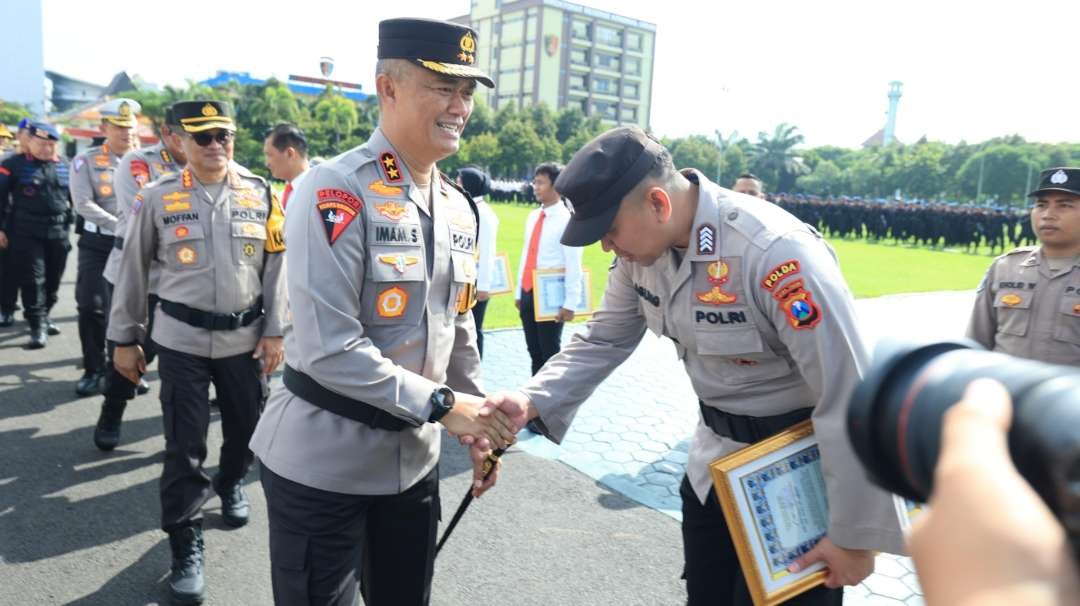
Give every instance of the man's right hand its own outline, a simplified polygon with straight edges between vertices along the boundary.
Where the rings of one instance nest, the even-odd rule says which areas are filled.
[[[0,250],[8,248],[8,239],[5,232],[0,231]]]
[[[505,448],[514,443],[517,430],[503,413],[497,411],[481,416],[480,405],[469,402],[470,398],[466,394],[456,393],[456,400],[452,409],[441,418],[439,422],[443,424],[450,433],[463,437],[470,436],[487,441],[494,448]]]
[[[137,345],[127,346],[116,346],[113,356],[114,366],[118,373],[123,376],[132,383],[138,385],[142,375],[146,373],[146,363],[144,353],[141,346]]]

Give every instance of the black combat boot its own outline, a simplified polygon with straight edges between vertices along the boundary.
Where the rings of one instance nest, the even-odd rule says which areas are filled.
[[[102,405],[100,414],[95,428],[93,437],[95,446],[103,451],[111,451],[119,444],[122,416],[127,404],[126,400],[106,398]]]
[[[76,394],[80,397],[85,397],[93,395],[99,395],[102,391],[103,378],[103,373],[95,371],[86,371],[77,383],[76,390]]]
[[[174,605],[185,606],[203,604],[205,589],[203,572],[204,566],[204,546],[202,528],[198,525],[193,525],[169,532],[169,540],[172,556],[172,564],[168,582],[171,600]]]
[[[49,317],[46,317],[44,321],[46,330],[48,335],[53,336],[59,335],[61,332],[59,328],[55,325]]]
[[[214,489],[221,499],[222,514],[225,524],[236,529],[247,524],[250,512],[250,506],[241,481],[237,481],[226,486],[222,480],[221,476],[215,476],[213,484]]]
[[[140,378],[140,380],[136,387],[136,393],[139,395],[144,395],[150,391],[150,387],[146,381]]]
[[[6,312],[0,311],[0,327],[4,328],[13,326],[15,321],[14,312]]]
[[[38,318],[29,321],[31,337],[26,349],[32,349],[30,350],[45,348],[48,341],[47,330],[42,319]]]

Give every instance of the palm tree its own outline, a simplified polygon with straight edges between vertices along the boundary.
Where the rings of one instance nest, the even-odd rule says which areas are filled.
[[[804,141],[804,137],[797,133],[797,127],[782,122],[775,129],[771,136],[765,132],[759,132],[758,141],[754,146],[752,164],[755,172],[765,180],[774,184],[777,191],[791,191],[798,176],[806,174],[810,171],[794,148]]]
[[[724,156],[728,149],[733,145],[738,145],[743,140],[739,135],[737,130],[734,130],[725,138],[719,129],[714,130],[719,150],[719,159],[717,168],[716,183],[724,187],[723,175],[724,169]]]

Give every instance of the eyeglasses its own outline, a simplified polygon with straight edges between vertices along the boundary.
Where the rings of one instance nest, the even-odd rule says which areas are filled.
[[[199,147],[207,147],[214,141],[218,142],[220,145],[225,146],[235,138],[235,133],[224,130],[220,130],[215,133],[207,132],[194,133],[189,135]]]

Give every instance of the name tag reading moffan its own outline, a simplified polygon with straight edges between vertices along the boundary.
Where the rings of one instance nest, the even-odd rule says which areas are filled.
[[[198,212],[185,212],[177,214],[167,215],[162,217],[163,225],[167,226],[184,222],[194,222],[199,221],[199,216]]]

